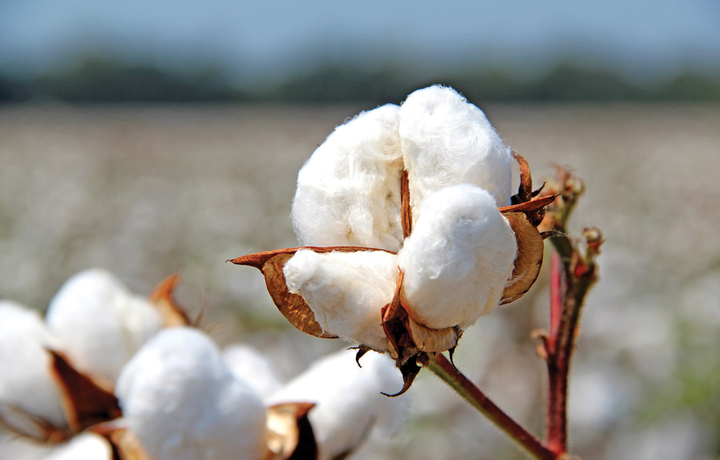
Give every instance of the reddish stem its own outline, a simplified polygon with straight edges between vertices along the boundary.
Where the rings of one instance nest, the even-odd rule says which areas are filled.
[[[550,330],[548,340],[548,344],[549,348],[548,353],[554,353],[556,344],[555,340],[557,336],[560,325],[562,314],[564,307],[563,276],[563,267],[559,256],[554,250],[551,255],[550,274]]]
[[[469,402],[509,436],[524,448],[534,457],[540,460],[554,460],[558,457],[523,427],[516,422],[496,405],[476,386],[440,353],[429,354],[428,368],[454,389],[457,393]]]

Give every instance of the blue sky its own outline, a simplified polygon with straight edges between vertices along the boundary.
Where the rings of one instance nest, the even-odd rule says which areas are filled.
[[[260,1],[200,0],[0,0],[0,72],[12,75],[34,74],[54,67],[71,65],[85,52],[108,52],[132,62],[149,62],[168,67],[181,67],[210,61],[247,78],[263,80],[281,78],[283,72],[326,59],[355,59],[365,63],[410,63],[434,71],[450,67],[469,67],[481,64],[500,65],[519,74],[540,72],[556,61],[568,58],[614,66],[632,79],[660,79],[675,72],[690,68],[720,73],[720,0],[632,0],[456,1],[322,0],[299,2],[272,0]]]

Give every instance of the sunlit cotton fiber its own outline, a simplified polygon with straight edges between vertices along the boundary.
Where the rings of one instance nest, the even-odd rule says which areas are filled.
[[[51,357],[46,349],[58,349],[58,342],[52,337],[38,313],[8,301],[0,301],[0,405],[7,405],[21,410],[32,416],[42,418],[57,427],[65,427],[67,423],[61,403],[61,393],[51,373]]]
[[[84,433],[72,439],[66,444],[58,447],[51,452],[48,456],[44,457],[44,460],[113,460],[114,456],[110,445],[108,441],[100,435],[93,433]]]
[[[389,104],[360,114],[345,124],[338,127],[314,153],[300,171],[292,211],[293,225],[301,245],[331,246],[350,245],[371,247],[398,251],[402,241],[402,232],[400,220],[400,173],[403,167],[398,128],[398,106]]]
[[[137,437],[148,454],[156,460],[261,460],[266,450],[266,417],[265,408],[259,396],[252,387],[232,374],[214,343],[203,333],[195,329],[181,327],[164,330],[146,344],[127,365],[120,376],[116,390],[127,426]]]
[[[458,326],[462,329],[475,323],[480,316],[492,310],[499,302],[505,285],[512,272],[517,246],[512,228],[498,210],[494,199],[487,191],[475,186],[464,184],[443,189],[429,195],[421,204],[421,215],[398,255],[400,268],[404,271],[403,293],[408,302],[411,317],[421,324],[436,329]]]
[[[449,186],[465,183],[476,185],[488,191],[495,199],[497,206],[510,205],[512,152],[506,147],[481,110],[468,102],[451,87],[431,86],[414,92],[408,96],[399,111],[399,130],[405,166],[409,175],[411,205],[415,210],[426,196],[433,192]],[[420,217],[420,209],[412,215],[415,220]]]
[[[370,352],[361,359],[362,369],[356,364],[354,350],[342,350],[319,360],[269,400],[269,404],[304,401],[317,404],[310,412],[309,417],[319,448],[319,460],[329,460],[359,447],[374,430],[388,436],[394,434],[405,420],[408,397],[390,398],[380,393],[394,394],[402,388],[403,379],[394,362],[385,355]]]
[[[360,343],[378,350],[385,351],[389,349],[389,344],[382,328],[381,309],[392,300],[397,280],[397,256],[383,251],[365,251],[350,253],[341,252],[317,253],[310,250],[299,250],[285,265],[284,272],[290,292],[299,294],[303,297],[314,313],[315,319],[324,331],[354,342]]]
[[[78,273],[67,281],[58,292],[51,302],[46,315],[46,320],[52,333],[63,342],[68,355],[79,370],[103,377],[114,383],[122,368],[138,349],[163,326],[161,317],[154,307],[145,299],[132,295],[121,282],[110,273],[99,269],[93,269]]]

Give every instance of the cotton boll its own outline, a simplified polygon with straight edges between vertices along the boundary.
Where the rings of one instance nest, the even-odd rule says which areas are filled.
[[[139,348],[162,327],[162,319],[154,307],[145,299],[131,295],[120,281],[104,270],[94,269],[78,273],[67,281],[52,300],[46,315],[46,320],[52,333],[64,342],[68,356],[80,370],[105,377],[112,382],[116,380],[122,368]]]
[[[56,448],[42,460],[111,460],[114,458],[111,446],[107,440],[101,436],[94,433],[84,433],[74,438],[64,445]]]
[[[297,188],[291,215],[295,231],[302,245],[329,246],[350,245],[370,247],[398,251],[402,241],[402,231],[400,219],[400,174],[403,166],[398,129],[398,106],[389,104],[373,110],[362,113],[344,125],[338,127],[315,152],[299,172]]]
[[[481,110],[469,103],[452,88],[433,86],[411,93],[401,107],[399,128],[405,164],[409,177],[411,205],[416,209],[426,196],[445,187],[465,183],[474,184],[490,192],[498,206],[510,205],[512,152],[503,143]],[[420,217],[418,212],[413,215],[415,222]]]
[[[50,446],[35,442],[28,438],[20,437],[16,434],[4,430],[0,424],[0,460],[42,460],[51,450]]]
[[[309,417],[318,444],[320,460],[332,459],[341,454],[355,449],[368,437],[373,429],[386,435],[390,435],[397,431],[404,420],[408,397],[389,398],[381,393],[394,394],[403,386],[402,376],[392,360],[384,355],[370,352],[361,359],[362,368],[357,366],[354,350],[343,350],[319,360],[269,400],[268,405],[291,402],[311,402],[317,405],[310,412]]]
[[[230,369],[237,378],[243,380],[252,386],[257,393],[263,398],[270,396],[281,388],[282,384],[280,379],[268,360],[257,350],[250,346],[242,344],[234,344],[227,347],[223,350],[223,357]]]
[[[392,300],[398,275],[397,264],[397,256],[383,251],[343,252],[317,253],[311,250],[299,250],[285,265],[284,270],[287,286],[291,293],[301,294],[314,313],[315,319],[324,331],[333,334],[350,341],[357,342],[381,351],[389,350],[389,343],[382,328],[381,309]]]
[[[67,423],[61,403],[62,397],[59,389],[51,374],[51,358],[46,349],[58,349],[58,342],[48,331],[38,313],[27,309],[12,302],[0,301],[0,405],[13,406],[31,415],[42,418],[57,427],[65,427]]]
[[[475,323],[480,316],[490,311],[498,304],[506,283],[512,272],[517,246],[513,231],[508,222],[498,211],[494,199],[488,192],[472,185],[465,184],[447,188],[430,194],[422,204],[422,214],[398,256],[400,268],[404,271],[403,292],[412,310],[409,315],[417,322],[432,328],[439,329],[458,325],[462,329]]]
[[[148,454],[156,460],[260,460],[266,451],[265,425],[266,421],[265,408],[259,396],[250,385],[236,378],[231,372],[214,343],[202,331],[184,327],[162,330],[146,344],[127,365],[119,378],[116,390],[128,429],[135,434]]]

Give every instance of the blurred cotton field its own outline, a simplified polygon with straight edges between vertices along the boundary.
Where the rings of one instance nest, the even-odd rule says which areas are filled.
[[[299,168],[334,128],[359,111],[360,107],[206,106],[128,106],[122,107],[6,106],[0,109],[0,296],[43,311],[63,283],[75,273],[94,266],[110,270],[135,293],[146,293],[173,271],[183,274],[178,299],[195,315],[204,313],[204,327],[221,347],[240,340],[268,356],[278,380],[285,382],[302,373],[312,361],[344,346],[343,342],[307,337],[287,324],[267,295],[262,277],[254,269],[227,265],[225,260],[252,252],[297,245],[288,215]],[[600,260],[601,280],[588,297],[570,388],[570,451],[586,459],[714,459],[720,452],[720,236],[716,223],[720,221],[720,107],[709,105],[494,105],[483,108],[505,142],[529,160],[537,182],[553,174],[552,162],[571,165],[588,187],[572,220],[578,231],[584,225],[600,226],[607,240]],[[544,365],[536,355],[531,331],[547,326],[548,293],[546,275],[521,301],[497,309],[464,333],[454,362],[506,411],[537,432],[541,426]],[[356,458],[439,459],[512,459],[525,457],[507,438],[434,377],[423,371],[411,391],[407,420],[392,440],[374,436]]]

